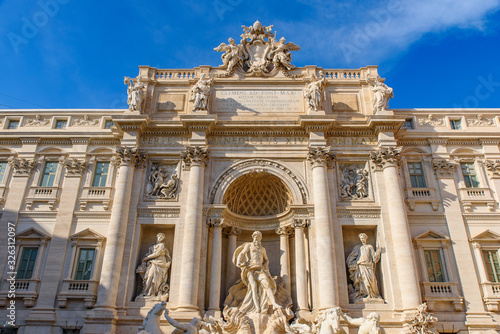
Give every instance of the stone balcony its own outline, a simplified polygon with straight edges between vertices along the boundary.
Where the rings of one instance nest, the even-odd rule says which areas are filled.
[[[33,307],[36,299],[37,299],[40,279],[16,279],[14,284],[15,290],[15,294],[16,298],[23,298],[24,304],[27,307]],[[9,292],[10,281],[5,278],[3,286],[2,291],[0,291],[0,307],[5,307],[7,299]]]
[[[57,297],[58,306],[61,308],[65,308],[67,305],[67,299],[83,299],[84,303],[87,308],[93,308],[95,304],[97,297],[97,292],[99,281],[93,280],[80,280],[64,279],[61,290]]]
[[[410,210],[414,212],[416,204],[430,204],[433,210],[437,212],[440,202],[436,195],[436,191],[435,188],[405,188],[406,196],[406,202]]]
[[[435,303],[440,302],[448,302],[452,304],[455,311],[462,311],[464,302],[462,297],[460,296],[457,282],[422,282],[421,285],[423,293],[423,300],[427,303],[429,310],[433,311]]]
[[[83,190],[82,195],[80,198],[80,209],[85,210],[89,203],[101,203],[106,211],[110,206],[112,198],[112,187],[84,187]]]
[[[26,206],[27,210],[32,210],[34,202],[48,202],[50,210],[54,210],[55,206],[59,200],[59,187],[43,187],[37,186],[35,187],[31,187],[28,194],[26,198]]]
[[[495,283],[487,282],[481,284],[483,292],[483,299],[487,307],[488,311],[493,312],[498,312],[499,310],[500,296],[500,283]]]
[[[473,205],[487,205],[490,211],[494,211],[496,202],[493,197],[492,192],[490,188],[460,188],[459,191],[460,200],[465,211],[471,213]]]

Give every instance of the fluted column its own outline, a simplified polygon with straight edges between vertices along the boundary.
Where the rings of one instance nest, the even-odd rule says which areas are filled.
[[[213,313],[220,311],[221,278],[222,250],[222,220],[215,219],[209,221],[209,226],[213,228],[212,248],[211,259],[210,278],[209,301],[209,311]]]
[[[229,238],[228,247],[227,260],[226,291],[236,282],[237,278],[237,268],[232,261],[233,255],[237,247],[237,235],[241,233],[241,229],[234,227],[228,227],[224,229],[224,234]]]
[[[99,315],[102,310],[113,311],[116,307],[116,301],[119,278],[122,262],[126,236],[125,237],[128,218],[132,189],[134,169],[142,164],[146,157],[144,154],[140,154],[138,148],[120,147],[116,147],[116,162],[118,166],[112,210],[108,230],[106,246],[104,254],[96,307],[94,314]]]
[[[291,293],[290,268],[289,245],[289,236],[293,233],[293,229],[289,226],[282,226],[276,229],[276,233],[280,236],[280,275],[284,282],[286,290]]]
[[[295,262],[296,289],[297,307],[297,311],[309,311],[308,298],[307,270],[306,263],[305,234],[305,230],[309,225],[309,221],[304,219],[295,219],[293,225],[292,225],[295,231]]]
[[[180,277],[178,308],[181,311],[198,311],[198,304],[197,306],[199,283],[201,249],[203,228],[202,215],[203,201],[204,179],[204,172],[208,157],[208,149],[197,147],[187,147],[181,156],[185,167],[190,169],[189,179],[187,191],[186,210],[183,229],[182,262]]]
[[[388,148],[381,148],[376,152],[372,152],[370,157],[376,168],[383,169],[383,173],[386,189],[386,200],[389,206],[388,214],[394,248],[397,253],[397,262],[396,264],[402,298],[402,304],[404,309],[408,309],[413,308],[420,304],[420,291],[418,281],[418,276],[415,268],[412,250],[412,246],[411,235],[407,218],[405,204],[399,178],[398,165],[400,158],[400,151],[395,148],[392,147]]]
[[[310,148],[308,159],[311,163],[312,167],[314,203],[314,216],[315,214],[314,226],[316,246],[316,256],[318,276],[319,308],[321,310],[333,307],[338,304],[338,297],[336,293],[335,264],[335,251],[333,243],[333,233],[332,228],[331,205],[329,191],[327,171],[327,164],[333,159],[333,155],[329,152],[329,148],[325,147],[318,147],[314,148]]]

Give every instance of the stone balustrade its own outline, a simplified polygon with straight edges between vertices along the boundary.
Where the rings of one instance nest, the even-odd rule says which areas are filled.
[[[487,205],[490,211],[494,211],[495,207],[495,202],[490,188],[460,188],[459,191],[460,200],[462,204],[465,211],[468,212],[472,211],[472,205]]]
[[[59,308],[65,308],[67,305],[67,299],[83,299],[87,308],[93,308],[97,297],[97,289],[100,281],[94,280],[78,280],[64,279],[61,290],[57,298]]]

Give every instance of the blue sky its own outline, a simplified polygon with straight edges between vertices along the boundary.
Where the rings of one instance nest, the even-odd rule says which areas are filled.
[[[3,79],[0,83],[0,108],[126,108],[126,87],[123,83],[123,76],[137,77],[139,64],[161,68],[191,68],[201,65],[221,65],[220,54],[212,49],[233,36],[237,41],[242,32],[241,25],[251,25],[257,19],[265,25],[273,25],[277,35],[303,47],[300,51],[292,53],[295,66],[315,65],[325,68],[357,68],[369,65],[379,65],[379,72],[394,89],[395,97],[390,103],[391,108],[451,108],[463,107],[500,108],[500,0],[445,0],[333,1],[317,0],[273,1],[267,0],[149,1],[5,0],[0,2],[0,55]]]

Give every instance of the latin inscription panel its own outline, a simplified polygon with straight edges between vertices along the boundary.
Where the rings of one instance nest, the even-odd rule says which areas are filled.
[[[215,91],[212,109],[216,112],[223,113],[238,113],[242,112],[261,113],[299,113],[303,112],[303,104],[302,91],[298,90],[221,90]]]

